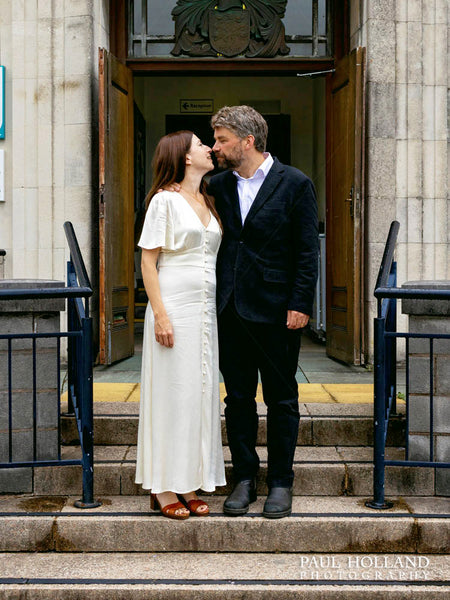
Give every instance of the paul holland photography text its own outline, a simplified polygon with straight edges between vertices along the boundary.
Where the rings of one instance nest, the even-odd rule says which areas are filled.
[[[309,556],[305,555],[300,557],[300,579],[305,580],[375,580],[422,581],[431,579],[431,571],[427,570],[430,565],[430,559],[425,556],[371,555],[333,555]]]

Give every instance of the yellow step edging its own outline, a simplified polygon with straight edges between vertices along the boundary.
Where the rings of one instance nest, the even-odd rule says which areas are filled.
[[[326,403],[347,404],[358,403],[373,403],[373,384],[319,384],[299,383],[299,401],[302,403]],[[139,402],[140,388],[140,383],[94,383],[94,402]],[[256,401],[263,402],[261,385],[258,385],[257,396]],[[224,383],[220,383],[220,394],[222,402],[226,394]],[[62,400],[67,400],[67,392],[62,395]]]

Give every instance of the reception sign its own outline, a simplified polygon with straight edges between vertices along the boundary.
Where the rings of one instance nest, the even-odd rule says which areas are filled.
[[[5,139],[5,67],[0,65],[0,139]]]

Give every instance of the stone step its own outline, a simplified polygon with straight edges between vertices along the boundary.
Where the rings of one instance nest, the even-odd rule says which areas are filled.
[[[134,600],[171,600],[175,598],[183,600],[222,600],[226,598],[232,600],[291,600],[295,599],[310,600],[330,599],[337,600],[410,600],[440,600],[449,597],[450,588],[444,574],[449,568],[448,556],[422,556],[403,554],[394,557],[376,554],[355,555],[349,554],[239,554],[187,553],[154,553],[150,556],[134,553],[102,554],[39,554],[25,553],[13,555],[0,554],[0,560],[4,566],[0,582],[0,600],[23,598],[30,600]]]
[[[175,598],[183,600],[222,600],[226,598],[232,600],[290,600],[294,599],[311,600],[329,599],[338,600],[385,600],[439,600],[449,597],[450,588],[444,574],[449,568],[448,556],[422,556],[403,554],[394,557],[376,554],[355,555],[349,554],[239,554],[187,553],[154,553],[150,556],[134,553],[102,554],[39,554],[25,553],[13,555],[0,554],[0,559],[4,567],[0,582],[0,600],[23,598],[30,600],[126,600],[171,600]]]
[[[319,404],[304,404],[300,406],[301,417],[297,444],[308,446],[364,446],[373,444],[373,406],[366,404],[362,405],[348,404]],[[113,439],[114,445],[134,445],[137,439],[139,405],[135,402],[125,402],[107,403],[103,402],[94,404],[94,432],[96,445],[109,445]],[[392,446],[404,444],[405,434],[405,424],[404,415],[392,418],[388,432],[387,445]],[[69,444],[78,439],[77,427],[72,417],[62,417],[61,427],[63,443]],[[258,409],[260,420],[257,443],[263,446],[266,442],[266,429],[265,406],[258,402]],[[227,438],[224,418],[222,414],[222,438],[227,445]]]
[[[259,497],[251,506],[248,515],[230,518],[222,513],[223,497],[204,497],[210,505],[211,515],[200,518],[192,517],[185,521],[175,521],[150,510],[148,497],[104,497],[102,507],[82,511],[73,507],[74,497],[0,497],[0,552],[106,553],[129,552],[151,553],[156,552],[212,552],[297,553],[384,553],[393,557],[400,553],[411,553],[416,555],[433,555],[447,553],[450,536],[450,520],[448,516],[448,499],[407,497],[394,498],[394,508],[384,511],[374,511],[366,507],[362,498],[293,497],[293,515],[280,520],[266,519],[261,516],[265,497]],[[1,576],[5,578],[8,561],[1,561]],[[196,567],[192,565],[191,575],[195,577]]]
[[[372,496],[372,460],[373,450],[369,447],[312,447],[302,446],[296,448],[294,463],[294,495],[327,496]],[[94,449],[95,464],[95,493],[100,496],[105,495],[139,495],[149,493],[134,483],[136,446],[101,446]],[[387,467],[386,472],[386,482],[385,489],[387,495],[415,495],[420,496],[435,495],[435,470],[431,468],[409,467]],[[34,467],[33,488],[30,492],[39,495],[81,494],[81,467],[77,466]],[[258,493],[266,494],[267,452],[265,447],[257,447],[261,461],[258,479]],[[79,447],[69,446],[63,448],[62,458],[70,459],[77,458],[81,455]],[[232,482],[232,473],[229,449],[224,447],[227,481]],[[388,448],[386,453],[388,458],[403,458],[403,450],[399,448]],[[227,494],[231,489],[230,484],[218,490],[218,494]]]
[[[384,511],[372,511],[365,506],[362,498],[293,497],[293,515],[280,520],[268,520],[261,516],[264,498],[259,497],[246,516],[235,518],[222,515],[222,497],[204,497],[210,504],[211,516],[179,522],[171,520],[149,510],[148,497],[104,497],[102,507],[82,511],[73,507],[75,497],[2,496],[0,502],[0,600],[62,600],[166,600],[179,599],[284,600],[321,600],[325,598],[335,600],[418,600],[448,598],[450,593],[448,544],[450,524],[447,498],[402,497],[394,499],[394,508]]]

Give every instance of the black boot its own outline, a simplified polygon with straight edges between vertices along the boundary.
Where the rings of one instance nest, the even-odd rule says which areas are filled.
[[[280,487],[272,487],[266,500],[263,511],[263,516],[267,518],[281,518],[291,514],[292,500],[292,488]]]
[[[237,483],[232,493],[227,498],[224,503],[223,510],[225,514],[236,516],[242,515],[248,512],[250,503],[255,501],[257,496],[256,493],[256,485],[255,480],[245,480]]]

